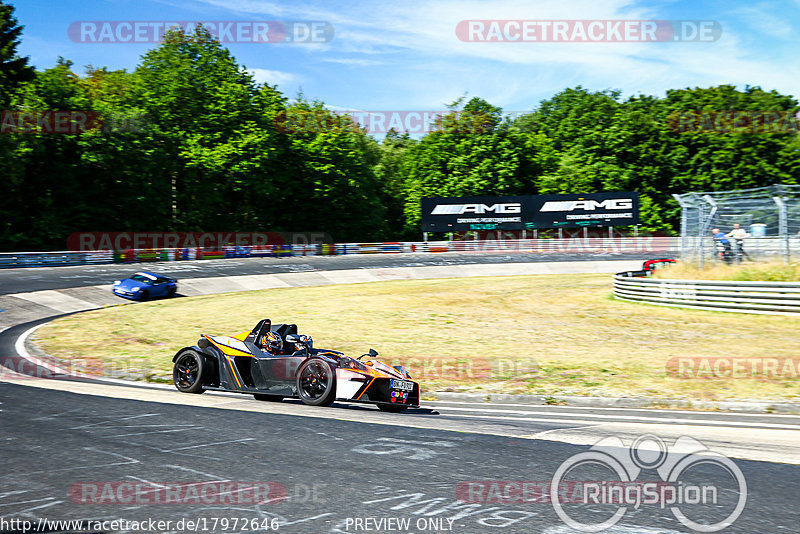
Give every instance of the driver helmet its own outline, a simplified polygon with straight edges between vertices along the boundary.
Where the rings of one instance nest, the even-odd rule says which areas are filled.
[[[261,344],[264,349],[270,352],[275,354],[280,353],[283,347],[283,341],[280,335],[274,332],[269,332],[262,337]]]

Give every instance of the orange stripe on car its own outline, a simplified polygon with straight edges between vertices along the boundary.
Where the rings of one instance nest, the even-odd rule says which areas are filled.
[[[237,375],[238,374],[234,363],[231,356],[227,355],[226,356],[228,359],[229,365],[232,371],[232,373],[239,387],[243,387]]]
[[[371,378],[369,383],[368,383],[366,387],[363,388],[361,394],[355,399],[358,400],[363,396],[363,395],[371,386],[372,384],[375,380],[375,378]]]

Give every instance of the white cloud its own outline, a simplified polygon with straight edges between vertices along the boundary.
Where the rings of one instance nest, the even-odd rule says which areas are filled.
[[[297,76],[291,73],[273,70],[256,68],[252,68],[247,70],[254,78],[257,83],[267,83],[271,85],[284,85],[298,81],[297,80]]]
[[[796,31],[791,19],[792,18],[786,17],[787,13],[781,12],[780,8],[772,3],[765,2],[761,2],[732,10],[732,14],[738,15],[739,19],[755,33],[760,33],[787,39],[793,37]],[[800,4],[800,0],[795,1]]]
[[[793,47],[790,25],[770,13],[770,4],[759,3],[734,14],[745,20],[723,21],[723,36],[714,43],[480,43],[459,41],[454,30],[461,20],[620,20],[665,19],[659,3],[645,5],[627,0],[578,0],[556,3],[545,0],[499,0],[489,3],[476,0],[409,1],[402,3],[341,3],[332,8],[318,2],[280,3],[258,0],[197,0],[204,3],[244,13],[287,20],[325,20],[335,25],[335,37],[324,50],[308,51],[311,61],[351,65],[354,76],[360,75],[383,101],[396,100],[395,106],[424,108],[452,101],[466,91],[503,107],[533,105],[532,95],[551,94],[565,87],[581,84],[591,89],[620,88],[626,94],[662,94],[665,89],[731,83],[741,86],[750,83],[789,94],[797,92],[800,64],[786,59]],[[786,44],[778,50],[763,50],[757,40],[766,36]],[[353,93],[354,105],[369,92]]]
[[[322,61],[333,63],[341,64],[351,66],[371,66],[380,65],[384,63],[376,60],[369,59],[353,58],[323,58]]]

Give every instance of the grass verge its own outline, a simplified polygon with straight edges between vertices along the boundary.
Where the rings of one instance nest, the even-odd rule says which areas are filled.
[[[747,281],[773,281],[777,282],[800,281],[800,263],[787,263],[780,261],[766,263],[748,263],[728,265],[721,263],[711,263],[701,269],[696,265],[680,262],[667,268],[657,270],[653,277],[665,279],[716,280]]]
[[[407,364],[426,390],[617,396],[675,397],[708,400],[736,398],[763,399],[798,398],[800,383],[789,373],[777,377],[716,378],[701,374],[693,378],[677,378],[667,371],[668,362],[680,357],[792,358],[800,354],[800,318],[750,315],[667,308],[619,301],[612,298],[609,275],[542,275],[383,282],[333,286],[275,289],[168,300],[96,310],[56,320],[36,332],[35,341],[49,354],[66,359],[82,359],[95,369],[121,369],[133,376],[169,377],[174,353],[181,347],[194,344],[201,333],[233,334],[250,329],[260,318],[269,317],[275,322],[293,322],[315,339],[315,345],[358,356],[373,346],[388,361]]]

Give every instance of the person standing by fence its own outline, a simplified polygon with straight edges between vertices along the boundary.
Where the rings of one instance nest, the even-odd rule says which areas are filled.
[[[749,234],[744,229],[740,227],[740,223],[734,223],[733,230],[724,236],[733,238],[735,245],[735,253],[737,261],[741,263],[743,257],[752,262],[752,259],[744,249],[743,242],[745,238],[749,237]]]
[[[730,264],[732,260],[731,255],[731,244],[724,233],[723,234],[719,228],[714,228],[712,231],[713,236],[718,255],[726,264]]]

